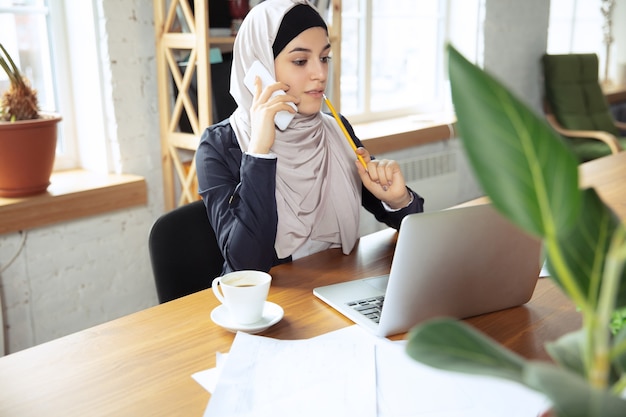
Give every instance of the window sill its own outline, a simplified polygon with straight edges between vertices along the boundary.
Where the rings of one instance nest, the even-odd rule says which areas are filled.
[[[452,113],[442,113],[440,114],[426,114],[410,116],[379,121],[353,124],[356,136],[360,139],[371,154],[375,155],[383,153],[401,150],[412,147],[440,141],[450,139],[456,136],[456,116]],[[604,86],[605,94],[609,103],[626,102],[626,86],[614,86]]]
[[[626,86],[610,85],[612,86],[605,86],[603,87],[605,95],[609,104],[613,104],[617,103],[626,102]]]
[[[447,114],[439,115],[419,115],[373,122],[354,124],[353,127],[357,136],[372,155],[401,150],[408,148],[450,139],[455,137],[456,119],[454,115]]]
[[[82,170],[68,170],[54,173],[46,193],[22,198],[0,198],[0,234],[2,234],[49,225],[139,205],[145,205],[147,201],[147,189],[144,177],[125,174],[98,174]]]

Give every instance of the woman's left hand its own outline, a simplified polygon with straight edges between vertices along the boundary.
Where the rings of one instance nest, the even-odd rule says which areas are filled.
[[[372,160],[368,151],[361,147],[356,150],[357,154],[361,156],[367,165],[367,171],[358,159],[356,163],[358,171],[364,185],[374,196],[383,201],[393,209],[399,209],[407,206],[411,200],[411,193],[406,189],[406,184],[398,163],[394,160]]]

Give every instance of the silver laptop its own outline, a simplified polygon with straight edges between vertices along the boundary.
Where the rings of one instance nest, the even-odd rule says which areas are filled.
[[[525,304],[531,298],[541,269],[541,241],[527,234],[504,218],[489,203],[434,212],[409,215],[402,222],[389,275],[361,279],[315,288],[315,295],[356,323],[361,325],[379,336],[388,336],[405,332],[424,320],[438,316],[465,318]],[[381,303],[380,313],[375,306]]]

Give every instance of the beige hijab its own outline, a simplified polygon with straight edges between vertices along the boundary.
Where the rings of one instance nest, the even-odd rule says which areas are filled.
[[[358,230],[361,195],[361,183],[354,163],[355,155],[333,118],[320,112],[314,115],[305,116],[298,114],[285,131],[276,130],[276,139],[271,151],[277,155],[276,199],[278,215],[278,226],[275,247],[278,257],[283,258],[289,256],[310,239],[327,243],[329,247],[342,247],[343,253],[348,254],[353,248],[358,237]],[[242,151],[246,151],[250,142],[250,110],[253,97],[243,82],[246,71],[255,60],[260,60],[274,77],[274,60],[272,46],[283,17],[288,10],[300,3],[309,4],[304,0],[266,0],[251,9],[240,28],[234,46],[230,91],[238,105],[230,120]]]

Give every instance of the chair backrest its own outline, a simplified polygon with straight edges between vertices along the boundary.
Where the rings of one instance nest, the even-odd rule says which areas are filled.
[[[149,249],[151,261],[159,302],[163,303],[210,287],[213,279],[221,274],[224,261],[213,230],[209,222],[203,201],[199,200],[177,208],[163,215],[157,219],[151,229],[149,237]]]
[[[567,54],[555,55],[545,54],[542,59],[544,79],[545,97],[549,109],[564,128],[575,130],[600,130],[619,136],[616,128],[605,96],[599,83],[598,62],[597,54]]]

